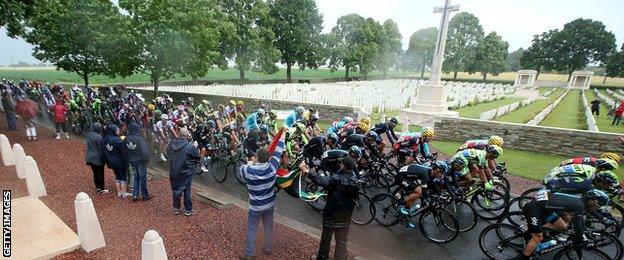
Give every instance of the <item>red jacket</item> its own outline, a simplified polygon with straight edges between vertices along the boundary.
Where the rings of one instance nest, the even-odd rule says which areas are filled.
[[[60,103],[55,103],[57,104],[53,105],[51,109],[54,115],[54,122],[57,123],[63,123],[66,121],[65,116],[65,112],[66,114],[68,110],[67,106]]]
[[[618,116],[622,116],[624,113],[624,101],[623,101],[616,110],[615,113]]]

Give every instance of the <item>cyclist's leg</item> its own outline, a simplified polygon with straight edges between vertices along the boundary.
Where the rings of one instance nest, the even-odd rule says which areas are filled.
[[[405,197],[405,203],[408,208],[412,208],[413,204],[416,200],[422,196],[422,188],[423,187],[419,186],[415,188],[412,193]]]

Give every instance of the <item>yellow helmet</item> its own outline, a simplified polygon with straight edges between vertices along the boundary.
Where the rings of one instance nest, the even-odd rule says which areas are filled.
[[[155,105],[153,104],[149,104],[148,103],[147,108],[149,111],[154,111],[155,109]]]
[[[236,101],[232,100],[229,101],[231,105],[236,105]]]
[[[620,162],[620,156],[618,154],[610,152],[606,152],[601,155],[601,158],[604,158],[612,160],[618,163]]]
[[[495,145],[501,147],[503,146],[504,142],[503,138],[499,136],[495,135],[492,135],[489,140],[488,143],[490,145]]]
[[[360,129],[363,133],[367,133],[369,130],[369,125],[365,123],[361,122],[358,125],[358,129]]]
[[[421,136],[427,138],[433,138],[435,134],[434,129],[431,127],[423,127],[422,131]]]
[[[370,125],[371,121],[371,118],[369,117],[364,117],[360,119],[360,124],[365,123],[363,124]]]
[[[244,102],[242,100],[238,100],[236,104],[240,106],[244,105]]]

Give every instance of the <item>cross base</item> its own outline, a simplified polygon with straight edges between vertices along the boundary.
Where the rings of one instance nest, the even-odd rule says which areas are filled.
[[[403,124],[403,132],[407,131],[409,125],[429,126],[433,127],[436,117],[442,116],[449,117],[458,117],[458,112],[448,110],[447,105],[447,98],[446,87],[441,85],[426,84],[418,88],[418,95],[412,99],[410,108],[402,109],[400,113],[400,117]]]

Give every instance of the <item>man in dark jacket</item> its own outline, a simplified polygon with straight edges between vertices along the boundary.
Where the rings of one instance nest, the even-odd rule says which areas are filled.
[[[199,152],[198,148],[194,147],[189,141],[189,133],[187,128],[181,128],[178,137],[172,140],[167,147],[167,153],[170,164],[170,179],[173,196],[173,214],[180,214],[180,200],[183,194],[184,196],[184,206],[185,210],[184,215],[189,216],[195,214],[195,210],[193,210],[192,205],[191,189],[192,179],[195,169],[201,158]]]
[[[152,198],[147,189],[147,166],[149,162],[149,156],[150,154],[148,145],[145,139],[140,135],[140,127],[137,123],[131,122],[128,127],[128,134],[125,139],[125,151],[127,162],[134,172],[133,200],[136,201],[139,199],[139,195],[142,194],[144,200],[148,200]]]
[[[310,176],[316,184],[324,187],[328,190],[327,201],[323,214],[323,227],[319,249],[316,259],[329,259],[329,254],[331,243],[332,235],[335,234],[335,259],[347,259],[347,244],[352,212],[355,205],[355,200],[357,197],[359,187],[357,183],[357,178],[354,171],[357,162],[350,157],[344,157],[341,162],[341,169],[336,173],[329,176],[324,176],[311,174]],[[309,169],[305,163],[301,163],[300,168],[304,173],[310,173]]]
[[[125,143],[119,136],[120,132],[119,128],[113,124],[109,124],[106,129],[105,136],[102,141],[101,146],[102,157],[107,166],[112,169],[115,175],[117,194],[118,197],[129,197],[133,195],[126,192],[127,176],[127,172],[128,166],[126,162],[124,151]]]
[[[599,116],[600,112],[599,110],[600,108],[600,104],[601,102],[597,99],[595,99],[589,103],[591,103],[591,109],[592,115]]]
[[[7,121],[8,126],[8,130],[12,131],[17,129],[16,127],[16,123],[15,110],[8,92],[2,92],[2,101],[1,101]],[[29,136],[29,140],[31,140],[30,134]]]
[[[92,131],[86,135],[86,143],[87,147],[85,159],[87,164],[91,167],[93,174],[94,183],[96,187],[96,191],[101,194],[110,192],[105,188],[104,169],[104,162],[101,155],[100,147],[103,137],[101,136],[102,132],[102,126],[99,122],[95,122],[92,126]]]

